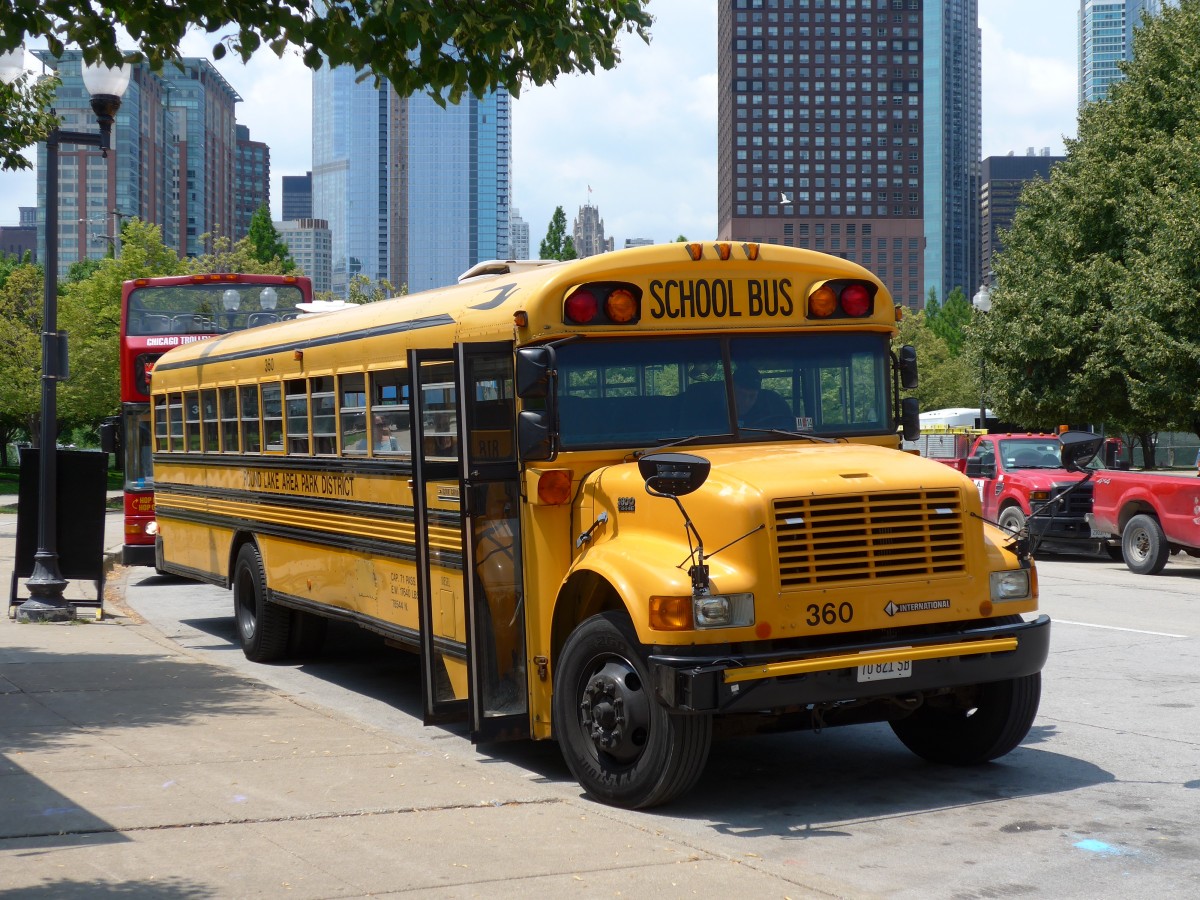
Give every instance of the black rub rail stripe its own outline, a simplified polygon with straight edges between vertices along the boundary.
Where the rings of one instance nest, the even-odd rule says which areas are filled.
[[[398,475],[411,476],[412,461],[377,457],[346,458],[330,456],[298,457],[278,453],[254,455],[226,453],[177,452],[173,453],[156,453],[153,457],[154,464],[204,467],[261,468],[331,471],[342,473],[378,475],[391,472]]]
[[[305,598],[269,589],[268,594],[271,601],[285,606],[336,620],[350,622],[416,650],[421,648],[420,634],[417,630],[387,622],[360,612],[318,603]],[[449,657],[466,660],[466,645],[444,637],[434,636],[434,649]]]
[[[162,362],[155,364],[156,371],[192,368],[218,362],[226,362],[257,357],[285,351],[302,350],[359,340],[385,336],[444,325],[452,324],[456,321],[448,313],[329,335],[300,342],[292,341],[264,347],[227,353],[219,353],[221,338],[205,341],[199,358],[194,360]]]
[[[344,550],[366,552],[374,556],[396,559],[416,563],[418,555],[415,544],[403,544],[374,539],[356,538],[351,542],[345,536],[319,530],[277,525],[236,517],[181,510],[166,506],[156,506],[156,517],[194,524],[226,528]],[[454,569],[463,569],[462,552],[430,550],[430,562]],[[200,580],[212,581],[211,576]]]
[[[274,493],[238,490],[234,491],[196,486],[185,486],[172,483],[157,483],[155,489],[159,504],[169,505],[169,496],[187,496],[233,502],[246,502],[258,505],[269,505],[292,509],[340,513],[360,517],[371,517],[411,524],[415,521],[413,507],[347,500],[317,498],[306,495],[290,495]],[[438,525],[456,526],[460,519],[458,514],[431,510],[431,517]]]

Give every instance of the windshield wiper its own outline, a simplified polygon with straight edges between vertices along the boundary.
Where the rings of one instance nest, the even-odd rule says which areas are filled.
[[[842,439],[819,436],[804,432],[798,432],[779,429],[772,429],[749,427],[739,427],[739,432],[750,432],[777,435],[782,437],[808,440],[820,443],[835,443]]]

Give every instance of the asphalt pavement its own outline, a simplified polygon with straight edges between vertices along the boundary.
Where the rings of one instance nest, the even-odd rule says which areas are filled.
[[[779,897],[846,896],[818,877],[794,880],[758,870],[745,858],[716,855],[656,826],[654,815],[631,815],[552,789],[510,766],[492,766],[436,751],[436,741],[409,738],[209,662],[148,624],[122,603],[126,584],[149,570],[110,568],[103,614],[50,625],[0,618],[0,894],[6,897],[89,898],[106,896],[172,898],[283,896],[305,898],[388,896],[523,898],[531,896]],[[0,514],[0,559],[11,573],[17,517]],[[106,516],[106,553],[119,555],[122,516],[116,510]],[[90,584],[70,584],[67,598],[95,591]]]

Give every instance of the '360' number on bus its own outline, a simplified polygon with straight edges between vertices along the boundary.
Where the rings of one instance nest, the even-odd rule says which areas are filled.
[[[808,617],[805,622],[810,626],[845,624],[850,623],[853,618],[853,606],[848,602],[837,604],[829,602],[822,605],[811,604],[807,607]]]

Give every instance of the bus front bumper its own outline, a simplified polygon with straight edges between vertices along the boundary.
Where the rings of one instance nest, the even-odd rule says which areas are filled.
[[[145,566],[152,567],[156,566],[155,553],[155,545],[151,544],[124,544],[122,548],[121,564],[125,566]]]
[[[849,644],[812,651],[702,656],[679,656],[655,653],[648,658],[657,697],[663,705],[678,712],[738,713],[899,696],[1011,679],[1037,673],[1044,666],[1049,650],[1050,618],[1040,614],[1035,620],[1016,624],[964,629],[883,644]],[[870,679],[863,667],[902,669],[887,663],[912,662],[904,677]]]

